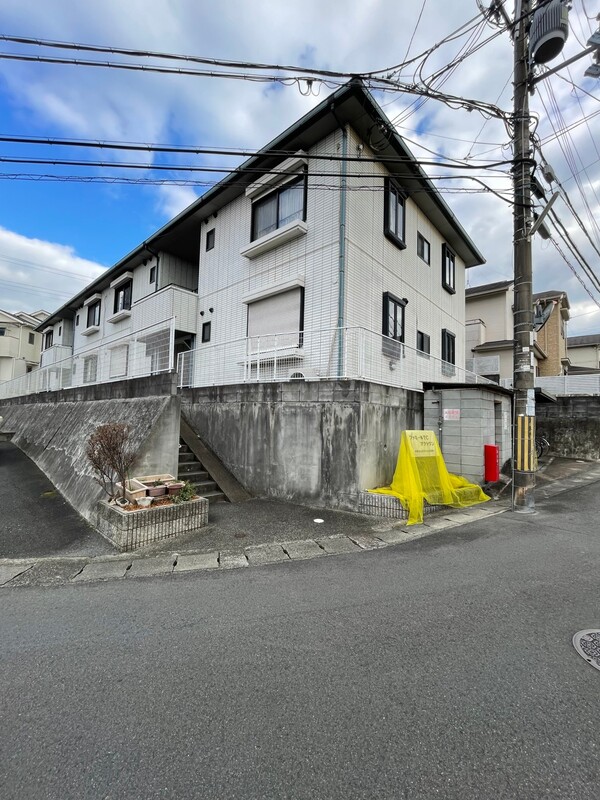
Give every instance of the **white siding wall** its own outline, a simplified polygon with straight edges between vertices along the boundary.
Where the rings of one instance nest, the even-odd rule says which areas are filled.
[[[596,369],[600,366],[599,361],[599,355],[598,348],[595,344],[590,346],[584,346],[569,348],[568,351],[568,355],[572,366],[578,366],[596,368]]]
[[[310,154],[337,154],[342,134],[338,133],[328,137],[309,151],[309,166],[306,234],[252,259],[240,255],[240,250],[251,242],[251,200],[243,196],[221,209],[216,217],[211,216],[202,226],[200,253],[199,310],[204,312],[198,323],[212,321],[211,345],[247,336],[247,306],[243,301],[245,297],[263,292],[267,295],[273,287],[297,280],[303,281],[305,288],[305,329],[335,327],[337,320],[338,289],[337,282],[339,210],[338,178],[312,178],[311,171],[324,171],[323,162],[310,161]],[[215,228],[215,248],[206,252],[206,231]],[[327,163],[326,171],[332,171],[332,165]]]
[[[383,293],[388,292],[409,301],[405,311],[405,343],[415,349],[417,329],[430,336],[431,355],[441,359],[441,332],[445,327],[456,336],[456,366],[464,366],[464,294],[465,270],[463,262],[456,256],[456,294],[449,293],[442,287],[442,265],[441,261],[443,238],[409,197],[405,204],[406,225],[405,230],[406,249],[401,250],[384,236],[384,178],[388,173],[384,167],[372,162],[352,162],[350,171],[379,176],[370,180],[355,178],[349,179],[348,206],[348,240],[346,280],[346,325],[363,326],[381,334]],[[431,251],[430,266],[417,256],[417,232],[421,233],[430,244]],[[363,154],[368,158],[376,155],[351,131],[348,155],[357,155],[359,143],[364,146]],[[377,188],[364,190],[365,185]],[[363,186],[363,191],[351,190]]]
[[[490,295],[466,299],[466,319],[473,319],[478,318],[484,320],[486,327],[486,341],[499,341],[513,338],[512,313],[511,309],[513,293],[501,291]]]

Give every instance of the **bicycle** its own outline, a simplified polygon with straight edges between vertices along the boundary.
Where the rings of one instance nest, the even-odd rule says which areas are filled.
[[[535,444],[536,454],[538,459],[542,457],[550,448],[550,444],[548,440],[543,436],[535,437]]]

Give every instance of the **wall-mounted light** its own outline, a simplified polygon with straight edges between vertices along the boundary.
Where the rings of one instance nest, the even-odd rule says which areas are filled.
[[[204,316],[204,311],[200,311],[200,316]]]
[[[209,309],[209,313],[213,313],[214,309],[212,307],[210,308]]]

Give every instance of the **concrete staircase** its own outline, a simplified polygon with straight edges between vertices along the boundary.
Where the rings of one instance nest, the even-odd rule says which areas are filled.
[[[180,438],[178,476],[180,480],[186,480],[196,486],[197,494],[206,497],[210,503],[224,501],[235,503],[249,500],[251,496],[209,447],[199,437],[182,414],[180,420]]]
[[[210,503],[222,501],[227,501],[226,495],[212,478],[209,473],[184,441],[180,438],[179,453],[178,476],[180,480],[188,481],[195,486],[197,494],[208,499]]]

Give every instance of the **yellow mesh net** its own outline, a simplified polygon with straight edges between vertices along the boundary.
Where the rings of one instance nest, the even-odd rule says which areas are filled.
[[[448,472],[436,437],[433,431],[403,431],[396,468],[391,485],[369,491],[375,493],[396,496],[409,513],[408,525],[422,523],[424,500],[431,505],[446,505],[457,508],[467,507],[490,500],[478,485],[470,483],[464,478]]]

